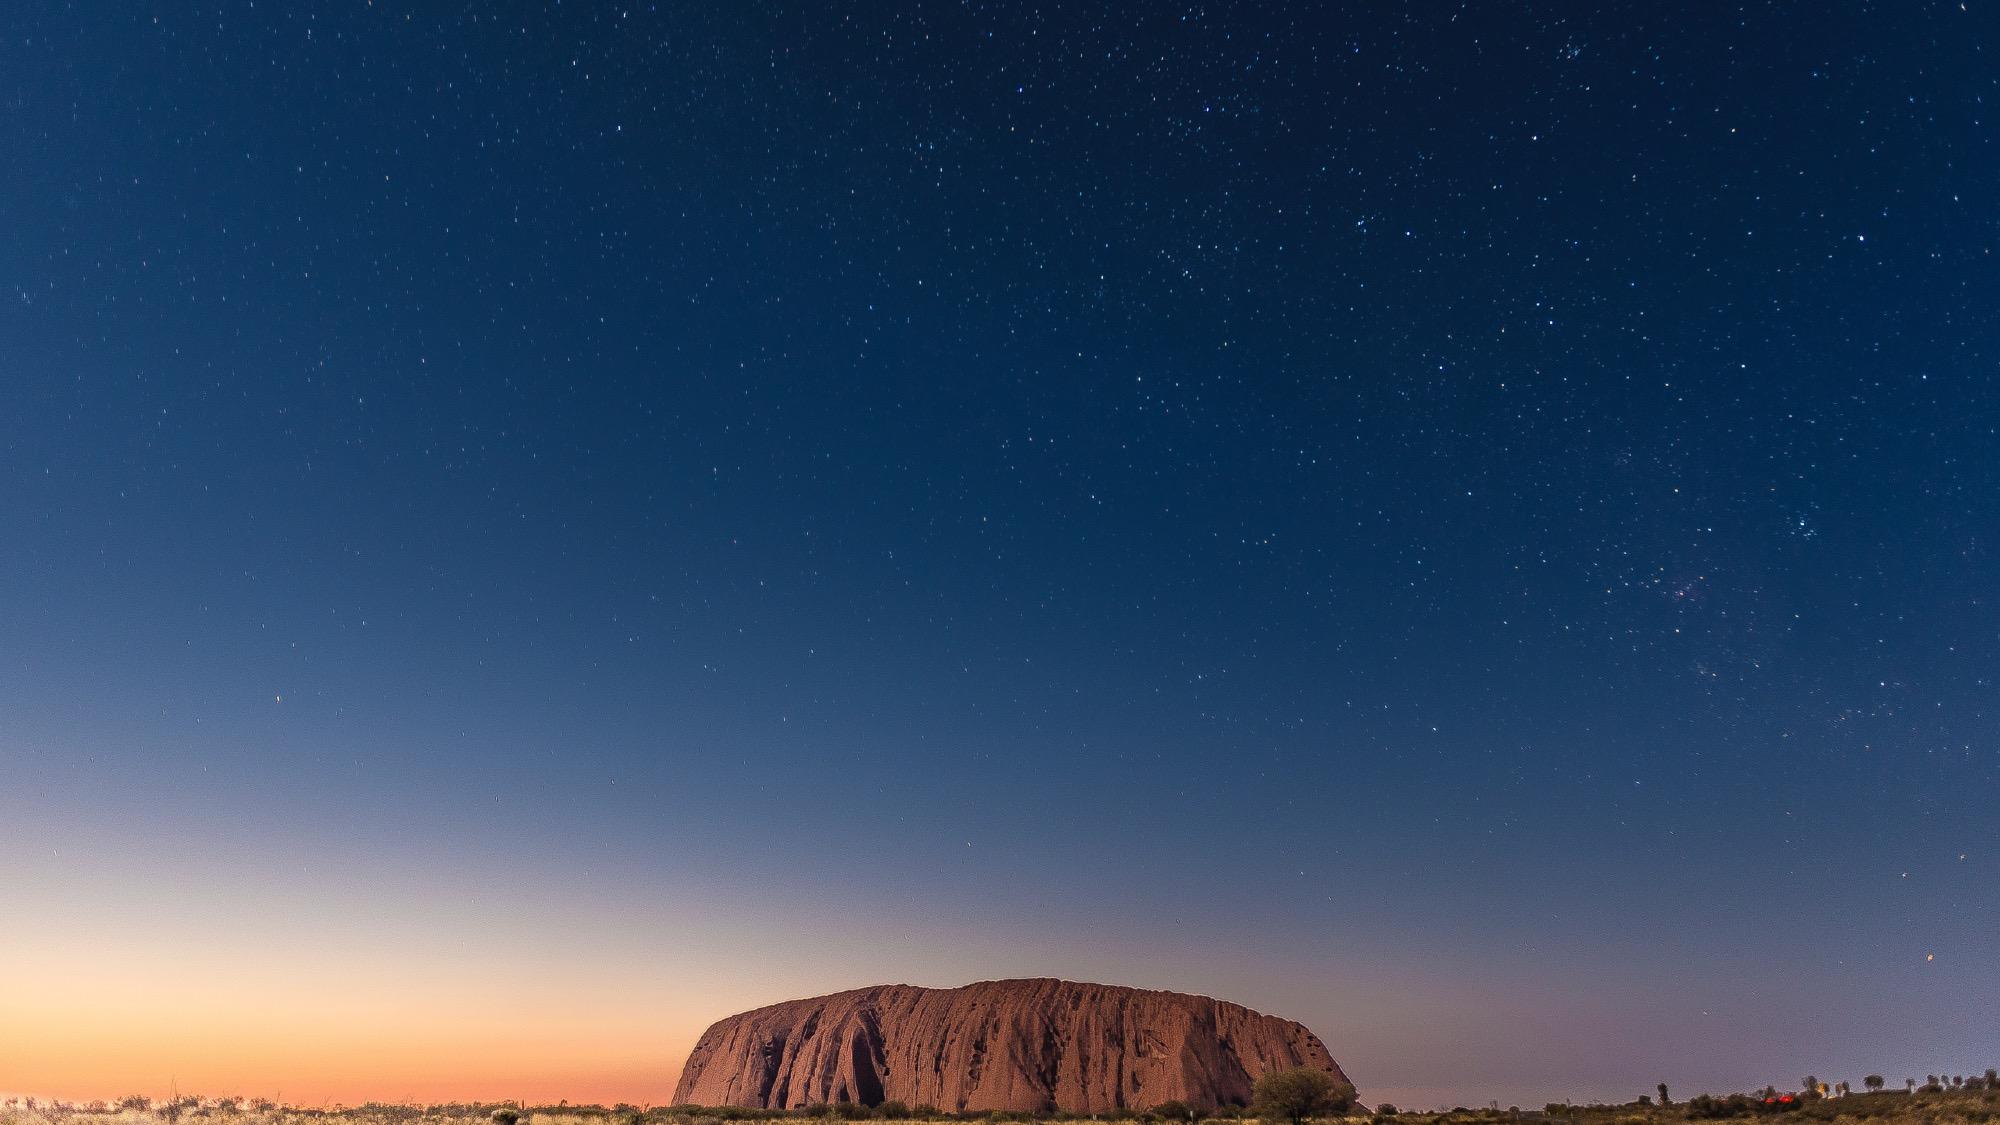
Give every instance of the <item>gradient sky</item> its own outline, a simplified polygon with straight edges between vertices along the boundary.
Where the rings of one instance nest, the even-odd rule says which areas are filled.
[[[2000,1063],[2000,768],[1995,752],[1999,643],[2000,43],[1992,4],[1279,5],[754,4],[11,3],[0,23],[0,1088],[79,1098],[179,1089],[306,1101],[467,1097],[663,1102],[698,1031],[742,1007],[864,984],[1050,975],[1215,994],[1308,1023],[1374,1101],[1503,1103],[1939,1072]]]

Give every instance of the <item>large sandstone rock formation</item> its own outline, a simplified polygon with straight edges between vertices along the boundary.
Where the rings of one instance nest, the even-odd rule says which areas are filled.
[[[953,989],[882,986],[777,1004],[727,1018],[710,1027],[691,1052],[674,1094],[676,1103],[781,1108],[848,1101],[873,1105],[889,1099],[956,1112],[993,1110],[1099,1112],[1125,1107],[1146,1108],[1175,1099],[1202,1108],[1248,1103],[1256,1078],[1269,1071],[1310,1065],[1348,1081],[1321,1041],[1303,1026],[1211,998],[1049,979],[988,981]]]

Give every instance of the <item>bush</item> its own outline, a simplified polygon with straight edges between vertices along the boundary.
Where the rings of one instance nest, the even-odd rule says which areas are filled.
[[[1339,1081],[1329,1072],[1309,1067],[1267,1073],[1257,1080],[1254,1087],[1256,1115],[1265,1121],[1284,1120],[1296,1125],[1308,1119],[1341,1112],[1353,1104],[1355,1088]]]
[[[489,1116],[494,1125],[517,1125],[521,1119],[521,1115],[516,1109],[504,1106],[492,1110]]]
[[[1375,1112],[1377,1116],[1388,1117],[1392,1117],[1397,1115],[1398,1111],[1397,1107],[1391,1103],[1384,1102],[1378,1105]]]
[[[1686,1115],[1691,1119],[1719,1119],[1746,1116],[1754,1112],[1753,1106],[1758,1105],[1745,1095],[1733,1094],[1719,1099],[1705,1093],[1689,1099],[1685,1106]]]

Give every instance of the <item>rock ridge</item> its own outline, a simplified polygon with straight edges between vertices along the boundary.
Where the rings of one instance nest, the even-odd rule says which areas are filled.
[[[774,1004],[726,1018],[709,1027],[691,1052],[675,1090],[675,1103],[783,1109],[848,1101],[871,1105],[891,1100],[956,1112],[1103,1112],[1179,1101],[1202,1109],[1248,1104],[1256,1078],[1270,1071],[1309,1065],[1349,1081],[1318,1037],[1301,1025],[1210,997],[1043,978],[985,981],[947,990],[889,984]]]

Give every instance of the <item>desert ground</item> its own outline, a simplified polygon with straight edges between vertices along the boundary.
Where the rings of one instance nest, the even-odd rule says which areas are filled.
[[[533,1106],[494,1103],[429,1105],[285,1106],[258,1099],[182,1097],[172,1102],[133,1096],[110,1103],[76,1104],[17,1098],[0,1101],[0,1125],[722,1125],[734,1121],[771,1120],[836,1123],[857,1120],[905,1120],[913,1122],[1092,1120],[1080,1115],[935,1114],[926,1107],[875,1109],[845,1105],[781,1112],[749,1111],[733,1107]],[[1380,1125],[1391,1118],[1400,1125],[1664,1125],[1735,1118],[1784,1118],[1836,1125],[1973,1125],[2000,1120],[2000,1083],[1989,1073],[1953,1084],[1949,1076],[1919,1087],[1818,1097],[1773,1089],[1721,1095],[1702,1094],[1660,1105],[1656,1093],[1630,1103],[1395,1111],[1395,1107],[1361,1107],[1320,1121]],[[1168,1112],[1133,1111],[1124,1120],[1159,1123],[1191,1116],[1179,1107],[1162,1107]],[[1192,1117],[1252,1122],[1247,1109]]]

